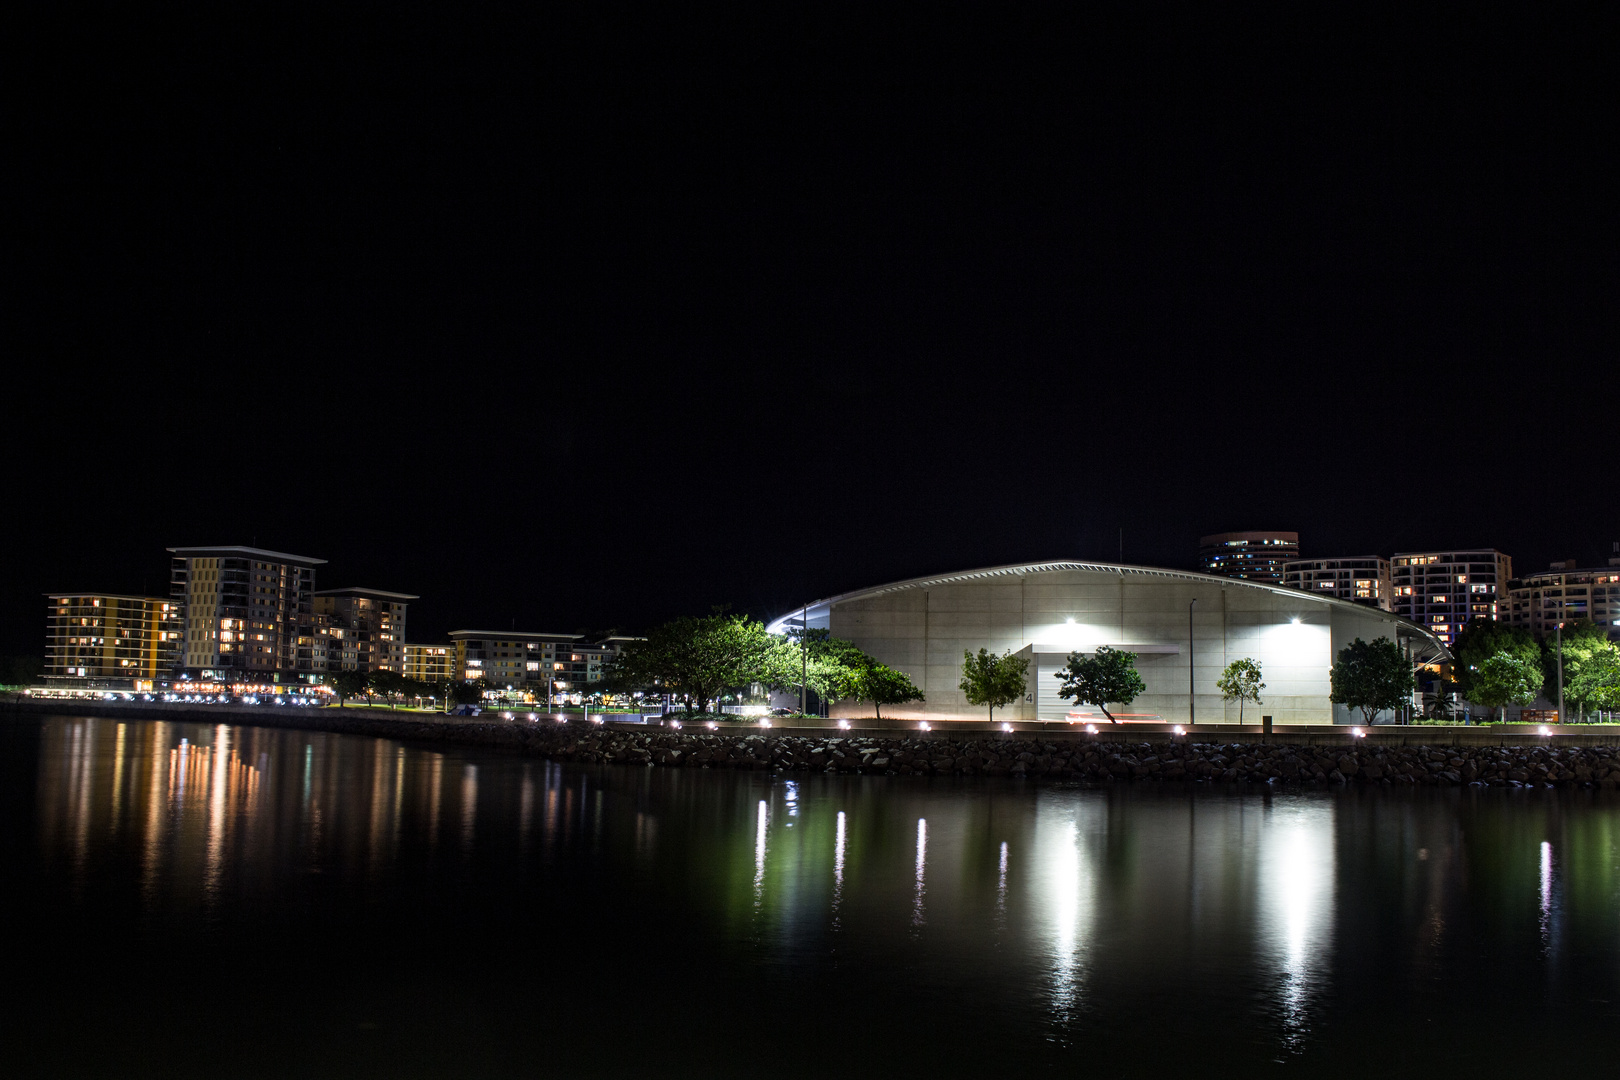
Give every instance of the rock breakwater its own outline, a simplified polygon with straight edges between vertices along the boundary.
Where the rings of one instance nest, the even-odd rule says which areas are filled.
[[[72,707],[77,714],[133,719],[233,723],[504,749],[555,760],[597,764],[900,776],[989,776],[1104,783],[1145,782],[1253,783],[1295,785],[1566,787],[1620,787],[1620,746],[1557,746],[1555,740],[1526,739],[1523,745],[1450,746],[1446,745],[1393,746],[1357,741],[1345,746],[1192,741],[1187,738],[1110,739],[1111,732],[1092,737],[1046,738],[1018,733],[947,737],[862,737],[775,735],[767,731],[691,732],[659,726],[634,731],[610,725],[522,721],[454,722],[399,718],[354,710],[190,710],[180,713],[159,706],[94,703]],[[12,706],[14,715],[62,710],[43,702]]]
[[[689,734],[660,730],[633,732],[558,727],[536,730],[501,724],[493,741],[518,744],[524,751],[558,760],[686,768],[713,768],[903,776],[994,776],[1103,782],[1182,782],[1406,786],[1620,786],[1620,752],[1611,747],[1338,747],[1168,741],[1065,741],[1019,738],[820,738],[758,734]],[[461,728],[453,738],[471,740],[473,728]]]

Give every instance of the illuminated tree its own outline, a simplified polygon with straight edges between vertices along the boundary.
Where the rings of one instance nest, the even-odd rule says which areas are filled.
[[[1603,636],[1589,636],[1565,645],[1565,697],[1583,716],[1588,709],[1603,711],[1620,708],[1620,647]]]
[[[874,705],[874,716],[881,720],[881,704],[897,705],[912,701],[924,700],[924,695],[904,673],[873,660],[873,663],[859,669],[854,673],[851,696],[858,701],[869,701]]]
[[[1109,646],[1100,646],[1093,656],[1085,656],[1077,652],[1070,654],[1067,665],[1056,673],[1055,677],[1061,680],[1059,696],[1076,700],[1076,704],[1090,704],[1100,708],[1111,723],[1119,723],[1106,708],[1108,702],[1128,705],[1145,690],[1145,684],[1135,668],[1136,654],[1115,649]]]
[[[370,686],[367,674],[356,671],[337,671],[329,673],[326,677],[326,683],[337,696],[340,709],[344,706],[346,699],[364,695]]]
[[[619,691],[650,688],[682,698],[691,709],[702,714],[725,691],[758,682],[773,686],[797,685],[802,667],[798,650],[767,632],[762,624],[744,617],[719,613],[704,618],[682,617],[653,630],[646,639],[630,643],[607,667],[601,688]]]
[[[1028,659],[1013,656],[1010,651],[998,657],[981,648],[977,655],[964,651],[963,674],[959,686],[969,704],[988,706],[990,721],[994,720],[994,709],[1020,700],[1026,691]]]
[[[1240,723],[1242,723],[1244,701],[1252,701],[1258,705],[1262,703],[1259,693],[1266,685],[1261,679],[1262,672],[1260,664],[1252,658],[1242,658],[1233,661],[1225,668],[1216,685],[1223,695],[1225,701],[1238,700],[1240,707]]]
[[[1512,651],[1504,650],[1488,657],[1478,664],[1473,674],[1470,700],[1487,708],[1500,709],[1509,704],[1527,706],[1534,702],[1542,687],[1543,673],[1539,664],[1523,657]]]
[[[1367,724],[1371,725],[1378,711],[1396,709],[1409,702],[1416,682],[1411,664],[1394,640],[1380,637],[1370,643],[1358,638],[1339,652],[1330,674],[1330,701],[1361,711]]]

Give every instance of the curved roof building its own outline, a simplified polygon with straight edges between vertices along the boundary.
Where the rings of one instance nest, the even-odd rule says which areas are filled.
[[[1379,609],[1272,585],[1191,572],[1091,562],[1058,561],[993,567],[902,581],[815,601],[774,621],[769,628],[779,633],[803,620],[853,642],[876,658],[908,674],[925,693],[926,702],[885,709],[885,715],[922,720],[983,720],[987,711],[968,705],[958,687],[964,651],[1012,652],[1029,658],[1029,685],[1024,701],[996,712],[998,720],[1104,720],[1098,709],[1080,708],[1057,696],[1056,672],[1074,651],[1088,653],[1105,644],[1133,651],[1147,691],[1122,712],[1130,719],[1183,723],[1237,722],[1238,704],[1226,705],[1214,684],[1229,661],[1247,656],[1259,661],[1264,673],[1263,707],[1245,706],[1246,722],[1268,713],[1278,724],[1353,722],[1346,710],[1329,703],[1329,669],[1337,652],[1354,639],[1392,638],[1420,664],[1450,659],[1444,643],[1425,629]],[[869,716],[871,706],[840,702],[832,711],[834,716]]]

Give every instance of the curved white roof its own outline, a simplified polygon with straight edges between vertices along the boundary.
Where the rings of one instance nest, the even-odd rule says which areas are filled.
[[[820,613],[839,603],[870,598],[899,591],[1053,572],[1080,571],[1263,590],[1292,599],[1305,599],[1325,605],[1337,605],[1364,615],[1375,614],[1400,625],[1428,642],[1442,659],[1450,659],[1449,650],[1432,632],[1393,613],[1335,598],[1318,595],[1302,590],[1197,572],[1117,564],[1077,561],[1050,561],[998,566],[909,579],[821,599],[795,609],[769,623],[767,629],[773,633],[783,633],[801,612]]]

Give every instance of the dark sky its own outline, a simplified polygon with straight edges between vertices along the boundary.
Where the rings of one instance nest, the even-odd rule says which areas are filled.
[[[1617,158],[1608,30],[1461,10],[1428,25],[1398,7],[1317,7],[1294,24],[1137,7],[1139,21],[1008,21],[1008,12],[885,23],[866,13],[718,17],[589,6],[595,23],[536,22],[532,7],[471,22],[459,5],[405,5],[345,21],[322,9],[232,7],[165,22],[123,8],[53,10],[50,24],[13,25],[13,49],[27,48],[9,128],[6,459],[11,491],[0,650],[40,650],[46,589],[162,590],[169,544],[244,543],[327,558],[319,583],[411,591],[413,640],[465,626],[627,631],[720,604],[766,616],[813,597],[920,574],[1031,559],[1117,557],[1154,565],[1190,566],[1200,533],[1242,528],[1297,528],[1308,556],[1494,544],[1531,570],[1553,558],[1606,559],[1620,531],[1616,449]]]

